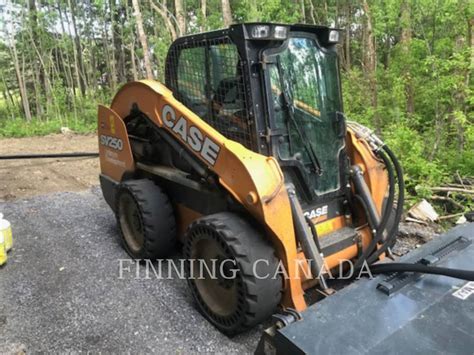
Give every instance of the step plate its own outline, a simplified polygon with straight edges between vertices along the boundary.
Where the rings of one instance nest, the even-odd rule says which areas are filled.
[[[326,256],[331,255],[337,252],[345,249],[356,243],[357,237],[358,235],[355,229],[347,227],[345,227],[323,236],[319,238],[322,253]]]

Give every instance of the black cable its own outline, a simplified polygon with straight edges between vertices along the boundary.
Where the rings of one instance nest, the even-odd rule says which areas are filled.
[[[100,153],[90,152],[74,152],[72,153],[60,153],[50,154],[46,153],[34,154],[26,154],[4,155],[0,155],[0,160],[9,160],[32,159],[55,158],[66,158],[89,157],[98,157]]]
[[[453,269],[441,267],[431,266],[415,263],[417,264],[405,263],[384,263],[382,264],[374,264],[369,267],[371,273],[376,274],[385,274],[399,272],[411,272],[429,274],[441,275],[455,278],[470,281],[474,281],[474,271],[470,270]]]

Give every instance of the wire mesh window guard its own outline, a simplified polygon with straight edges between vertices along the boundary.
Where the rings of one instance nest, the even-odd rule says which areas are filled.
[[[226,137],[242,144],[248,148],[252,148],[248,112],[248,106],[246,100],[242,63],[236,47],[228,38],[220,38],[211,40],[191,42],[173,47],[170,53],[172,57],[170,63],[177,63],[176,68],[167,68],[171,86],[175,96],[190,109],[214,128]]]

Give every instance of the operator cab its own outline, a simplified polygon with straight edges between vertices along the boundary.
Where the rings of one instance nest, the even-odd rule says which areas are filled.
[[[303,207],[309,213],[323,207],[331,212],[323,218],[331,218],[343,214],[343,202],[345,198],[349,167],[345,149],[346,126],[343,110],[336,45],[339,37],[339,31],[322,26],[250,23],[234,25],[226,29],[178,38],[171,46],[166,61],[166,84],[177,98],[223,135],[260,154],[276,156],[285,175],[285,180],[294,184]]]

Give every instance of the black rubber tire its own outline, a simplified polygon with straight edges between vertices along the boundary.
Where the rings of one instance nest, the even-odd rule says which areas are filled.
[[[235,261],[236,279],[232,282],[236,282],[236,307],[231,314],[224,316],[213,311],[203,299],[196,283],[196,279],[189,277],[189,260],[188,264],[188,285],[201,313],[217,328],[222,332],[230,336],[240,333],[262,322],[274,313],[281,299],[282,285],[281,275],[277,272],[279,265],[272,246],[261,234],[244,219],[235,213],[223,212],[204,217],[197,220],[190,225],[185,236],[184,251],[184,256],[186,260],[194,259],[199,250],[198,243],[204,240],[209,240],[219,246],[226,253],[225,257]],[[257,262],[255,269],[253,266],[256,261],[261,259],[269,262]],[[271,276],[266,278],[257,278],[267,274]]]
[[[126,181],[120,184],[117,189],[116,202],[116,216],[124,248],[131,257],[135,259],[158,259],[167,257],[174,251],[176,243],[176,223],[173,209],[168,197],[159,186],[149,179],[139,179]],[[127,242],[125,237],[121,219],[123,215],[121,200],[131,198],[135,204],[141,227],[143,241],[139,247],[134,250]]]

